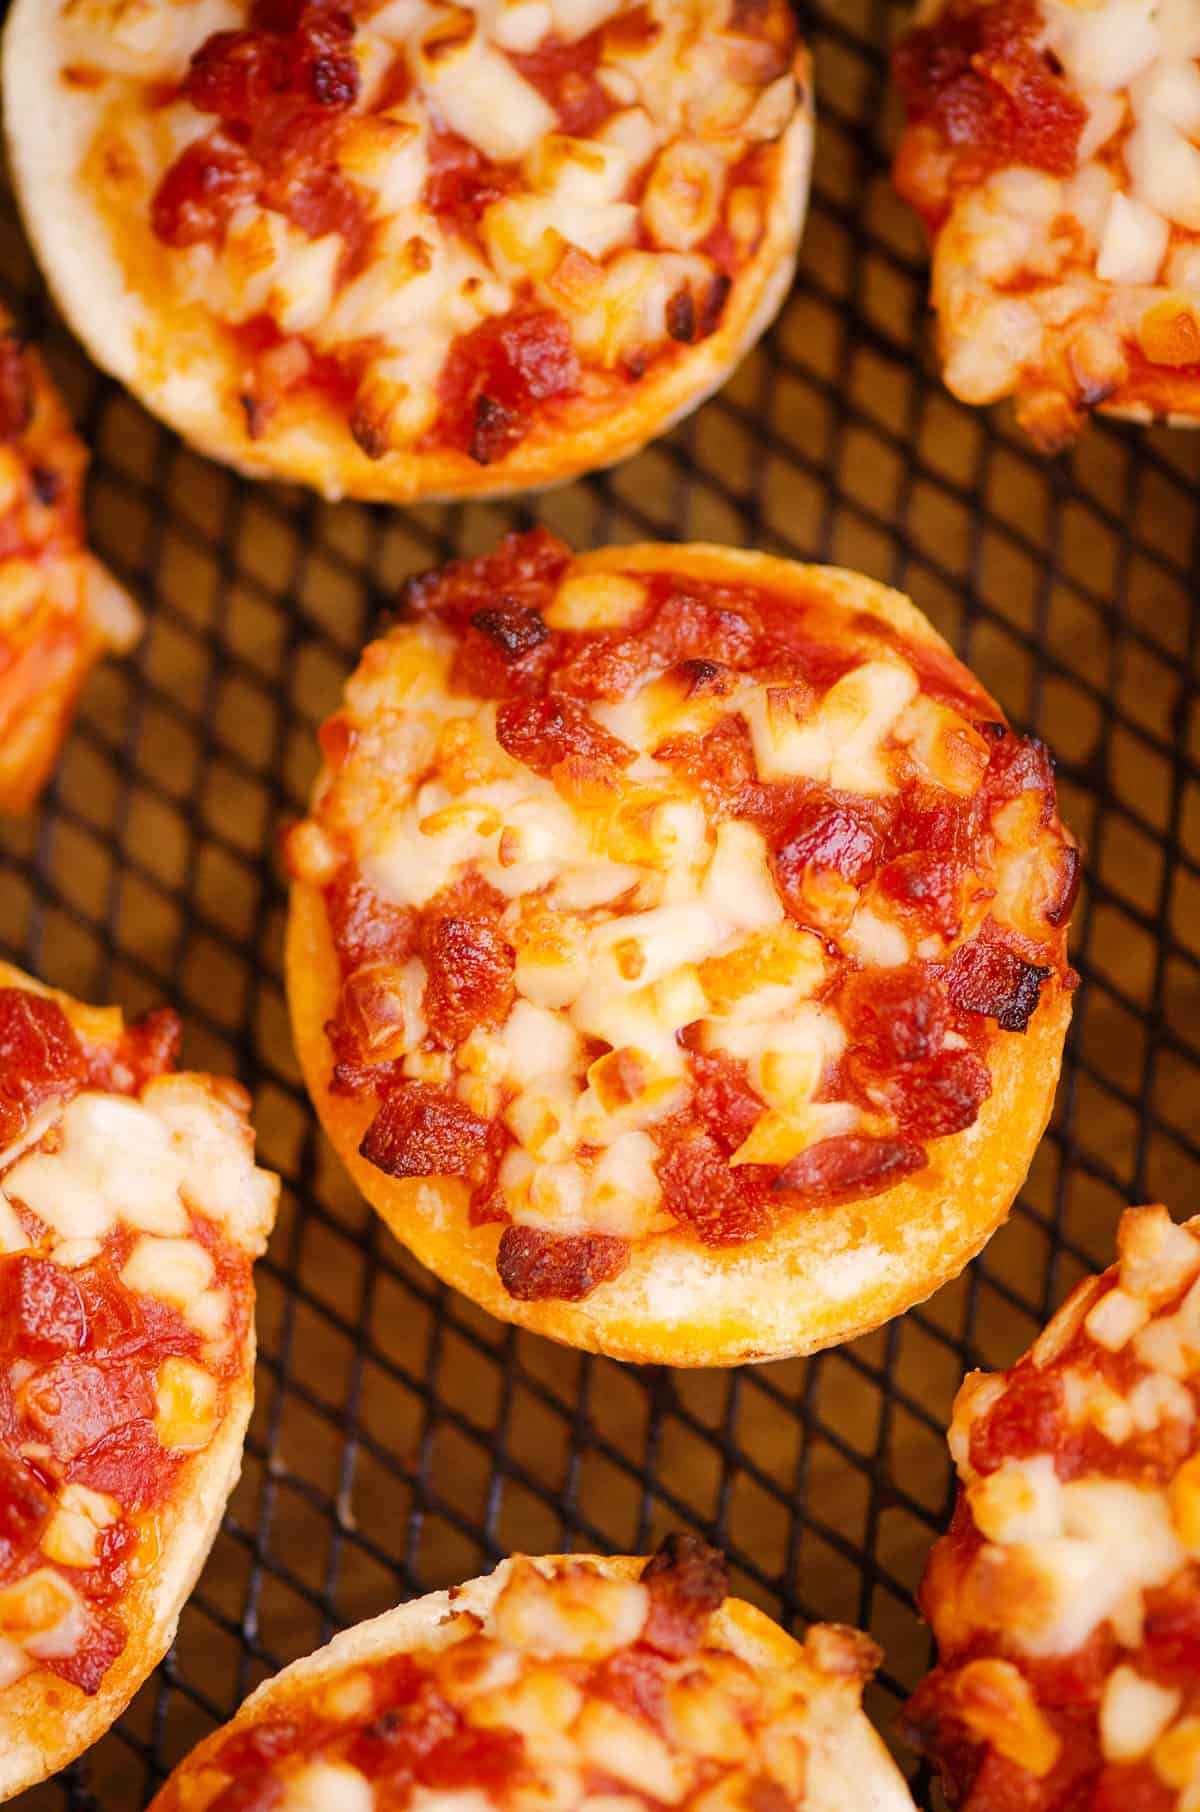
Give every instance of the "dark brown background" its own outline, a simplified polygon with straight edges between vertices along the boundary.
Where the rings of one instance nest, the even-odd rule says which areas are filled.
[[[932,375],[919,238],[886,186],[885,47],[897,19],[875,0],[827,0],[808,11],[821,110],[814,203],[796,289],[771,335],[702,414],[624,468],[525,505],[378,512],[243,483],[191,454],[94,372],[46,306],[10,207],[0,221],[0,272],[21,316],[39,334],[96,453],[90,500],[95,544],[146,605],[149,629],[137,655],[96,675],[55,785],[36,819],[0,829],[0,946],[50,981],[135,1011],[169,998],[184,1012],[189,1063],[237,1073],[253,1088],[262,1157],[285,1176],[284,1209],[260,1278],[260,1393],[243,1479],[170,1663],[71,1780],[26,1796],[21,1812],[62,1802],[133,1809],[167,1768],[266,1672],[398,1597],[477,1573],[509,1549],[638,1548],[683,1521],[725,1541],[743,1594],[788,1619],[817,1615],[860,1622],[887,1647],[886,1674],[869,1699],[885,1729],[928,1656],[910,1598],[950,1489],[942,1431],[963,1366],[1009,1362],[1084,1267],[1106,1261],[1121,1203],[1158,1195],[1184,1215],[1196,1207],[1200,1116],[1200,808],[1194,592],[1200,567],[1200,438],[1101,425],[1068,460],[1037,459],[1006,420],[955,406]],[[845,563],[908,589],[1022,723],[1043,733],[1059,755],[1064,811],[1089,852],[1073,947],[1084,978],[1056,1116],[1016,1215],[967,1276],[885,1331],[829,1356],[738,1373],[662,1374],[585,1359],[499,1327],[432,1283],[375,1224],[312,1127],[290,1048],[279,978],[282,901],[275,833],[299,808],[315,768],[314,726],[334,702],[368,625],[403,575],[537,517],[576,542],[702,537]]]

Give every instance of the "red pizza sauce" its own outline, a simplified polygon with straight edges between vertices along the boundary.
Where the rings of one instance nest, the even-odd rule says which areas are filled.
[[[439,1667],[446,1656],[464,1680],[495,1659],[498,1643],[481,1630],[442,1651],[418,1650],[364,1663],[353,1670],[356,1692],[365,1689],[369,1702],[352,1716],[340,1717],[319,1709],[298,1694],[284,1710],[268,1712],[260,1721],[235,1731],[205,1757],[205,1766],[233,1777],[209,1804],[206,1812],[270,1812],[284,1792],[280,1769],[306,1760],[349,1764],[373,1784],[380,1807],[402,1807],[417,1788],[444,1793],[474,1791],[499,1798],[527,1772],[524,1739],[518,1729],[472,1724],[439,1683]],[[590,1662],[555,1654],[550,1662],[558,1678],[648,1724],[664,1742],[673,1743],[666,1704],[673,1665],[703,1648],[710,1620],[725,1598],[727,1579],[724,1557],[693,1535],[669,1536],[641,1573],[649,1595],[649,1612],[639,1637],[600,1661]],[[583,1793],[609,1791],[612,1778],[586,1762],[583,1768]]]
[[[169,1356],[197,1360],[203,1347],[200,1335],[167,1302],[133,1293],[119,1276],[137,1235],[122,1225],[104,1239],[99,1255],[70,1270],[33,1251],[0,1254],[0,1589],[51,1562],[39,1551],[63,1487],[78,1484],[117,1500],[123,1514],[100,1535],[96,1566],[57,1568],[83,1600],[88,1629],[72,1653],[43,1663],[86,1693],[94,1693],[128,1640],[119,1601],[128,1586],[142,1519],[162,1506],[174,1487],[184,1456],[163,1450],[155,1430],[155,1371]],[[165,1009],[126,1029],[113,1046],[82,1040],[57,1001],[18,987],[0,988],[0,1160],[45,1103],[96,1090],[136,1097],[147,1083],[174,1070],[180,1031],[177,1014]],[[213,1286],[229,1291],[233,1307],[229,1339],[222,1353],[205,1352],[204,1367],[222,1381],[237,1373],[251,1306],[249,1262],[205,1219],[194,1215],[189,1236],[207,1249],[214,1262]]]
[[[893,55],[893,75],[907,109],[910,126],[927,126],[952,156],[953,181],[970,187],[996,168],[1025,164],[1061,176],[1075,168],[1080,137],[1087,118],[1086,108],[1071,90],[1054,58],[1036,44],[1043,23],[1035,0],[950,0],[931,24],[914,29],[901,39]],[[928,195],[920,196],[922,212],[928,208]]]
[[[1177,1718],[1200,1713],[1200,1566],[1190,1561],[1165,1585],[1146,1590],[1142,1639],[1132,1647],[1119,1644],[1107,1621],[1094,1629],[1083,1646],[1068,1654],[1031,1658],[1001,1633],[972,1626],[965,1635],[952,1607],[962,1600],[966,1577],[985,1543],[961,1485],[950,1529],[934,1546],[918,1598],[938,1638],[939,1663],[909,1701],[903,1717],[910,1740],[940,1768],[952,1804],[977,1812],[1066,1812],[1171,1812],[1178,1801],[1148,1761],[1105,1762],[1099,1743],[1099,1705],[1109,1677],[1118,1663],[1184,1696]],[[1115,1443],[1090,1422],[1082,1424],[1068,1416],[1064,1378],[1069,1371],[1105,1380],[1124,1400],[1140,1379],[1155,1375],[1128,1344],[1115,1354],[1093,1340],[1082,1324],[1048,1364],[1040,1365],[1028,1354],[1003,1377],[1004,1393],[971,1423],[968,1462],[974,1473],[985,1477],[1010,1461],[1050,1453],[1061,1481],[1090,1477],[1164,1487],[1200,1444],[1200,1424],[1168,1418]],[[955,1710],[955,1676],[970,1661],[998,1656],[1018,1667],[1063,1745],[1059,1760],[1043,1779],[969,1735]],[[1156,1308],[1159,1316],[1173,1316],[1191,1283]],[[1118,1285],[1115,1265],[1100,1280],[1104,1290]]]
[[[925,1169],[928,1141],[969,1129],[992,1090],[988,1056],[998,1035],[1025,1032],[1051,975],[1072,986],[1060,934],[1042,946],[989,918],[951,957],[865,971],[839,950],[831,924],[814,917],[814,880],[877,886],[917,943],[931,929],[955,938],[969,885],[989,885],[992,817],[1012,799],[1031,791],[1046,825],[1056,820],[1052,763],[1043,746],[998,724],[989,697],[941,651],[913,645],[870,617],[861,626],[904,655],[926,691],[983,731],[990,752],[978,791],[968,799],[916,780],[881,798],[842,793],[811,780],[761,781],[744,719],[729,714],[705,735],[681,736],[656,751],[696,786],[710,819],[741,818],[763,832],[778,892],[793,922],[821,936],[830,961],[818,999],[835,1008],[846,1031],[846,1050],[825,1076],[818,1100],[851,1103],[891,1128],[822,1138],[782,1168],[729,1161],[765,1107],[739,1060],[700,1053],[683,1029],[692,1093],[684,1109],[652,1127],[664,1207],[702,1245],[726,1248],[758,1238],[809,1204],[866,1199]],[[666,574],[638,574],[647,594],[642,616],[618,632],[554,632],[543,616],[572,555],[544,529],[506,539],[497,552],[409,582],[401,608],[436,618],[456,635],[452,688],[497,702],[496,735],[506,752],[581,801],[629,765],[635,754],[587,714],[590,702],[619,699],[651,675],[673,672],[691,692],[728,692],[742,673],[807,690],[814,702],[864,657],[818,597],[807,606],[754,587],[718,585]],[[501,922],[508,902],[471,869],[420,909],[388,906],[347,857],[325,889],[326,911],[344,982],[331,1025],[334,1091],[378,1101],[361,1151],[389,1176],[459,1175],[469,1184],[472,1222],[509,1221],[496,1174],[513,1138],[502,1119],[477,1116],[449,1088],[408,1080],[390,1052],[396,967],[418,955],[424,964],[427,1049],[452,1052],[472,1028],[502,1026],[513,1004],[515,949]],[[505,1224],[498,1253],[498,1272],[513,1297],[577,1300],[621,1272],[629,1242],[592,1233],[559,1237]],[[1065,925],[1077,884],[1078,854],[1064,835],[1057,859],[1052,924]],[[335,771],[353,746],[353,728],[336,715],[322,733],[327,765]]]

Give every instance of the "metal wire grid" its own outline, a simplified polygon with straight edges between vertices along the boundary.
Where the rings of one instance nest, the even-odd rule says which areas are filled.
[[[1103,425],[1067,460],[1038,461],[1001,418],[961,410],[941,390],[928,352],[923,248],[887,188],[886,48],[899,19],[882,0],[814,0],[803,19],[816,55],[821,121],[814,196],[799,282],[778,324],[718,399],[630,465],[528,503],[386,512],[243,483],[192,455],[90,367],[48,309],[10,206],[0,219],[0,273],[19,316],[44,345],[95,454],[89,505],[96,546],[146,605],[149,631],[137,655],[96,675],[56,781],[34,821],[0,830],[0,948],[52,982],[136,1010],[173,999],[186,1017],[188,1062],[239,1074],[253,1091],[261,1154],[286,1180],[281,1221],[260,1274],[260,1388],[243,1478],[172,1656],[89,1758],[22,1807],[129,1808],[262,1677],[358,1617],[485,1569],[508,1550],[642,1549],[670,1526],[693,1525],[729,1550],[737,1589],[787,1622],[833,1616],[869,1628],[888,1652],[868,1705],[885,1733],[930,1653],[911,1596],[952,1492],[943,1428],[963,1369],[1011,1361],[1078,1274],[1106,1261],[1121,1204],[1154,1195],[1189,1213],[1200,1174],[1200,807],[1195,588],[1200,569],[1200,441]],[[284,897],[275,834],[301,807],[315,768],[314,730],[402,576],[540,519],[578,544],[649,537],[715,539],[852,565],[910,590],[1020,720],[1057,750],[1065,812],[1089,849],[1073,949],[1084,978],[1055,1118],[1012,1222],[964,1278],[888,1329],[821,1358],[723,1374],[617,1367],[499,1327],[416,1267],[367,1212],[315,1131],[290,1049],[279,972]]]

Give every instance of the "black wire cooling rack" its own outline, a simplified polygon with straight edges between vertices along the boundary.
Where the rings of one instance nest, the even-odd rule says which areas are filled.
[[[191,453],[91,368],[47,306],[9,203],[0,218],[0,280],[23,323],[42,341],[95,454],[89,503],[95,545],[147,607],[141,650],[95,676],[56,780],[33,820],[0,830],[0,947],[49,981],[136,1012],[167,999],[184,1013],[188,1062],[238,1074],[253,1091],[262,1159],[285,1177],[283,1214],[260,1274],[258,1401],[242,1480],[171,1657],[88,1759],[21,1804],[126,1811],[265,1674],[396,1599],[475,1575],[510,1550],[643,1549],[670,1526],[693,1526],[729,1550],[736,1589],[784,1620],[843,1618],[873,1632],[888,1658],[867,1702],[885,1735],[930,1654],[912,1594],[952,1493],[943,1429],[964,1368],[1009,1363],[1080,1273],[1106,1261],[1122,1203],[1160,1197],[1186,1215],[1200,1197],[1200,797],[1195,590],[1200,579],[1200,436],[1100,425],[1064,460],[1037,459],[1002,416],[962,410],[940,388],[930,354],[923,250],[913,224],[889,193],[886,47],[900,19],[882,0],[816,0],[804,17],[816,58],[820,119],[814,195],[799,279],[779,321],[720,396],[665,440],[624,467],[530,502],[387,512],[241,482]],[[652,537],[710,539],[851,565],[910,591],[1023,724],[1057,751],[1064,812],[1088,849],[1073,950],[1084,979],[1054,1120],[1012,1221],[965,1277],[887,1329],[829,1355],[729,1373],[671,1373],[582,1357],[496,1325],[415,1266],[368,1213],[316,1132],[290,1048],[279,970],[284,897],[276,834],[300,809],[315,769],[315,734],[372,624],[405,575],[542,519],[577,545]]]

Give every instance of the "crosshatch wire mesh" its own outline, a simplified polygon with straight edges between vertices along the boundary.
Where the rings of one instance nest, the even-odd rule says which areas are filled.
[[[799,279],[778,323],[721,394],[691,421],[623,468],[528,502],[385,512],[242,482],[191,453],[88,365],[46,303],[9,202],[0,211],[0,273],[19,317],[44,346],[95,454],[89,504],[95,546],[146,605],[148,633],[134,658],[98,672],[41,813],[0,833],[0,947],[49,981],[136,1012],[169,999],[184,1013],[188,1063],[237,1073],[253,1091],[261,1155],[285,1180],[282,1216],[260,1275],[258,1400],[243,1476],[172,1656],[85,1762],[21,1807],[137,1808],[173,1764],[271,1670],[399,1598],[475,1575],[509,1550],[643,1549],[671,1526],[694,1526],[729,1550],[735,1589],[789,1623],[823,1616],[861,1624],[888,1654],[868,1705],[885,1733],[930,1655],[911,1595],[952,1493],[943,1429],[964,1367],[1008,1364],[1080,1273],[1107,1261],[1121,1204],[1157,1196],[1187,1214],[1200,1200],[1200,758],[1195,591],[1200,572],[1200,436],[1100,425],[1063,461],[1037,459],[1002,417],[963,410],[940,389],[930,352],[922,245],[886,182],[895,118],[886,90],[886,50],[900,17],[884,0],[812,0],[803,20],[815,53],[821,118],[814,193]],[[653,537],[711,539],[848,564],[909,590],[1023,725],[1044,735],[1058,754],[1064,811],[1089,853],[1073,948],[1084,979],[1054,1119],[1013,1219],[966,1276],[885,1330],[824,1357],[726,1373],[673,1373],[584,1358],[494,1323],[412,1264],[357,1197],[314,1128],[290,1046],[279,971],[284,900],[276,832],[299,811],[316,767],[314,737],[367,633],[403,576],[538,519],[579,545]]]

